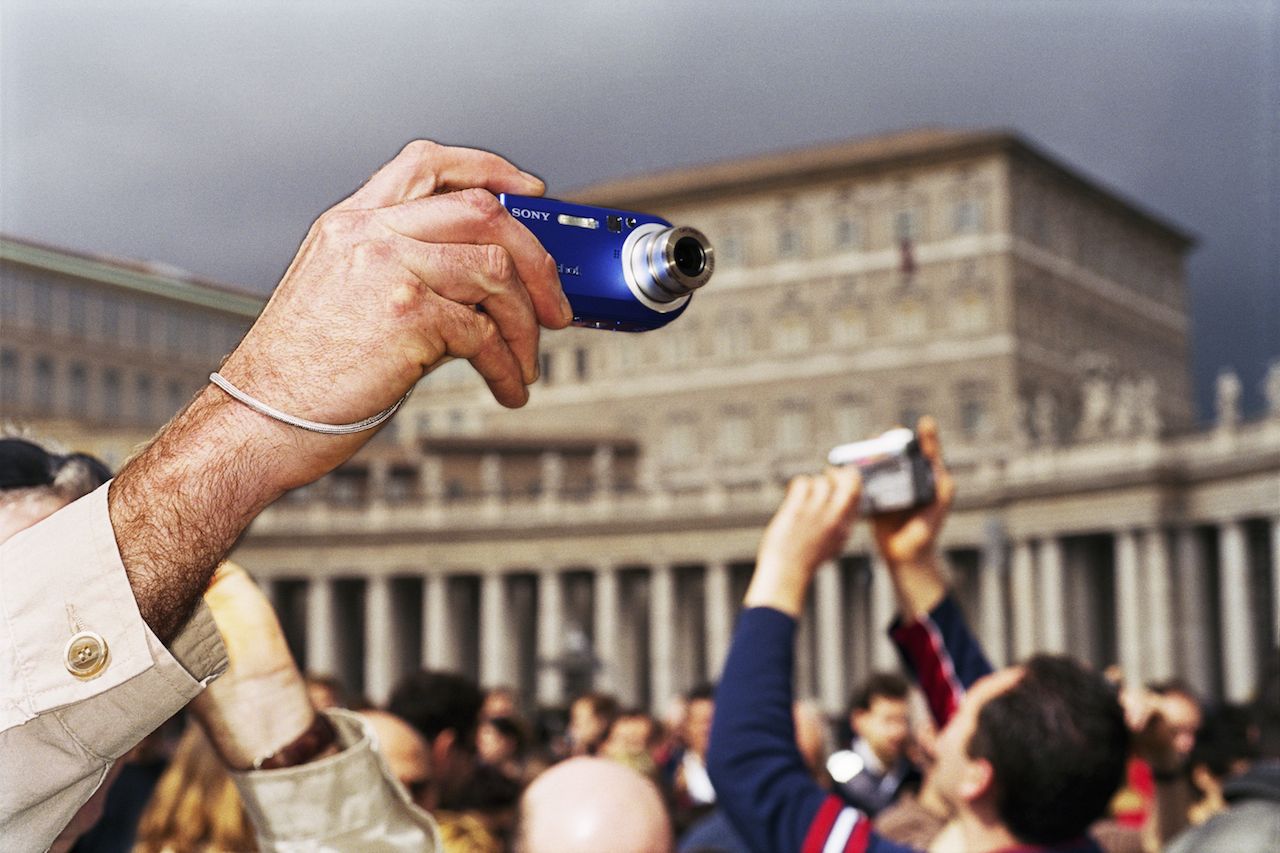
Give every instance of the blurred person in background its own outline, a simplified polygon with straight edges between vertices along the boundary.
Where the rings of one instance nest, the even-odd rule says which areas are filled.
[[[321,710],[332,708],[350,708],[351,704],[346,691],[340,680],[334,676],[326,674],[306,674],[304,678],[308,694],[314,707]]]
[[[715,687],[709,683],[693,687],[685,696],[685,710],[679,745],[667,761],[664,774],[671,798],[675,828],[678,835],[683,833],[696,821],[710,812],[716,802],[716,792],[707,769],[706,757],[715,705]]]
[[[1173,841],[1167,848],[1168,853],[1194,853],[1198,851],[1228,851],[1238,853],[1274,853],[1280,840],[1280,647],[1269,654],[1260,685],[1250,706],[1255,755],[1244,770],[1227,778],[1222,785],[1222,797],[1227,807],[1201,825],[1188,830]]]
[[[620,707],[617,698],[609,694],[591,692],[576,697],[570,706],[568,737],[571,756],[595,755],[598,751],[619,713]]]
[[[231,776],[204,733],[198,726],[189,725],[169,766],[162,776],[139,823],[134,853],[238,853],[258,850],[253,829]]]
[[[509,779],[523,784],[526,779],[526,753],[528,735],[521,720],[513,717],[500,716],[482,719],[477,729],[476,741],[477,757],[482,764],[493,768]]]
[[[486,689],[481,712],[481,719],[508,718],[521,718],[520,698],[517,691],[512,687],[501,685]]]
[[[933,841],[946,827],[954,813],[939,787],[937,774],[933,772],[937,759],[937,727],[919,690],[913,688],[909,702],[911,735],[904,750],[912,764],[921,773],[918,785],[904,788],[894,802],[876,816],[874,823],[876,831],[887,840],[912,848],[927,849]]]
[[[1187,761],[1187,773],[1197,798],[1188,811],[1187,818],[1191,826],[1198,826],[1228,807],[1223,792],[1226,781],[1245,772],[1257,755],[1257,732],[1250,707],[1236,704],[1226,704],[1210,710],[1196,735],[1196,741]]]
[[[408,723],[391,713],[374,709],[365,709],[356,713],[371,726],[375,742],[374,746],[387,764],[393,776],[403,785],[415,802],[421,802],[431,779],[431,763],[429,746],[424,738]]]
[[[922,451],[933,467],[937,498],[926,507],[872,517],[873,538],[890,574],[901,615],[890,631],[905,662],[924,692],[940,729],[936,768],[940,789],[957,814],[944,834],[954,848],[976,853],[1019,850],[1098,851],[1085,832],[1104,810],[1122,779],[1130,734],[1115,690],[1098,674],[1068,658],[1042,655],[994,673],[967,625],[945,579],[936,542],[954,496],[954,484],[943,462],[935,422],[924,417],[916,428]],[[764,536],[722,676],[709,758],[720,801],[737,830],[759,851],[819,850],[887,853],[909,849],[876,835],[869,818],[814,783],[795,747],[790,713],[797,623],[817,567],[841,554],[856,516],[861,483],[857,470],[842,467],[817,476],[795,478]]]
[[[873,817],[895,801],[906,788],[919,786],[920,774],[907,758],[907,747],[911,733],[908,701],[910,685],[902,676],[887,671],[873,674],[852,693],[846,715],[855,738],[849,749],[835,753],[827,764],[837,787],[837,791],[847,802]]]
[[[654,754],[662,739],[661,727],[653,717],[638,708],[628,708],[620,712],[600,749],[600,755],[623,764],[651,779],[658,780],[659,770]]]
[[[616,762],[594,757],[575,757],[555,765],[537,778],[525,791],[521,799],[516,851],[522,853],[669,853],[673,844],[671,824],[660,792],[652,781]]]
[[[430,811],[457,809],[465,796],[465,790],[474,777],[476,764],[475,739],[483,697],[479,689],[471,679],[456,673],[422,670],[404,677],[393,690],[387,706],[388,711],[409,724],[425,739],[429,749],[432,772],[431,781],[418,803]]]

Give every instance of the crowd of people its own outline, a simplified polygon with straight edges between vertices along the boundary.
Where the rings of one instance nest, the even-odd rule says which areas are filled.
[[[323,673],[300,673],[269,602],[244,570],[223,558],[253,516],[285,490],[321,476],[359,449],[360,431],[306,434],[208,388],[115,476],[87,455],[62,455],[20,437],[0,440],[0,723],[0,847],[6,850],[285,851],[307,850],[592,853],[784,851],[1274,851],[1280,838],[1280,650],[1250,705],[1209,705],[1181,682],[1137,686],[1065,656],[1042,655],[994,670],[954,598],[936,545],[955,493],[932,419],[917,424],[920,445],[933,470],[937,497],[925,507],[868,518],[900,610],[886,637],[899,651],[903,672],[878,672],[855,690],[841,718],[831,720],[793,691],[795,634],[815,571],[839,555],[857,518],[861,481],[854,467],[795,478],[762,538],[752,579],[718,683],[698,686],[663,720],[600,692],[580,695],[565,709],[528,708],[508,685],[480,685],[458,673],[420,671],[397,683],[385,708],[371,707]],[[518,407],[537,376],[537,325],[560,329],[571,320],[548,255],[492,199],[492,191],[538,193],[541,183],[492,155],[422,143],[407,149],[317,223],[263,315],[221,370],[232,382],[312,420],[340,421],[391,409],[422,373],[449,356],[471,359],[501,403]]]

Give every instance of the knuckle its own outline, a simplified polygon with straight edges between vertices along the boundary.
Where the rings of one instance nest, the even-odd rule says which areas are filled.
[[[433,141],[424,139],[415,139],[406,144],[402,149],[401,154],[411,157],[419,158],[428,156],[442,147],[437,143]]]
[[[482,273],[489,281],[504,282],[510,280],[514,273],[514,264],[510,255],[503,247],[496,245],[487,245],[482,248],[481,255]]]
[[[496,196],[486,190],[477,188],[467,188],[454,193],[458,200],[463,203],[486,225],[499,221],[502,217],[507,215],[505,209],[499,201]]]
[[[364,232],[370,222],[370,215],[368,211],[360,210],[329,210],[319,217],[316,224],[319,233],[327,239],[350,240],[355,239]]]

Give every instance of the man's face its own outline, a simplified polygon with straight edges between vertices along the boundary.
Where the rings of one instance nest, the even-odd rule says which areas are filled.
[[[1178,755],[1183,758],[1189,756],[1195,744],[1196,733],[1202,722],[1202,715],[1198,704],[1190,697],[1181,693],[1174,692],[1165,696],[1161,706],[1160,712],[1164,725],[1169,728],[1171,740]]]
[[[968,801],[974,778],[974,767],[980,760],[969,757],[968,748],[977,727],[979,715],[988,702],[1014,687],[1023,675],[1021,667],[1010,667],[979,679],[966,694],[955,713],[939,734],[937,741],[937,761],[933,770],[939,791],[954,807]]]
[[[616,721],[610,733],[607,748],[612,753],[627,755],[636,755],[646,751],[652,732],[652,723],[648,718],[640,716],[623,717]]]
[[[604,720],[597,716],[591,701],[584,698],[574,702],[570,710],[569,734],[574,744],[579,747],[587,747],[597,743],[604,735]]]
[[[869,707],[864,711],[854,711],[850,721],[855,734],[867,744],[878,758],[887,766],[895,764],[903,754],[910,732],[908,702],[904,699],[878,696],[871,699]]]
[[[700,756],[705,756],[709,740],[711,725],[714,714],[714,701],[710,699],[696,699],[689,703],[685,729],[685,738],[688,749]]]

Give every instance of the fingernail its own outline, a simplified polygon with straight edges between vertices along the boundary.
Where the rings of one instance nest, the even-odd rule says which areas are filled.
[[[530,181],[535,183],[545,189],[545,182],[537,176],[522,170],[520,173],[522,176]]]
[[[573,310],[566,296],[561,292],[560,296],[562,317],[566,322],[570,322],[573,320],[574,314]]]

